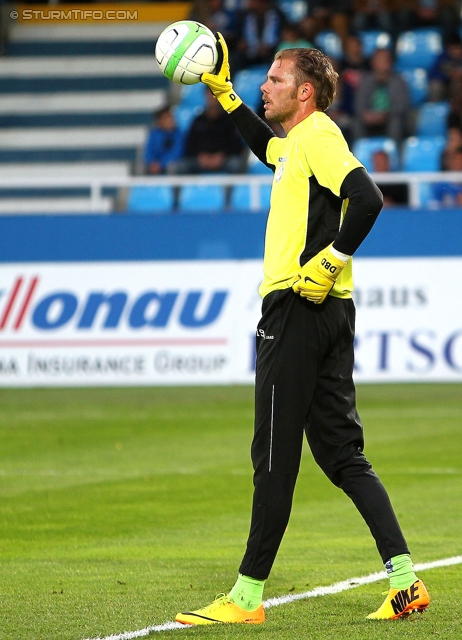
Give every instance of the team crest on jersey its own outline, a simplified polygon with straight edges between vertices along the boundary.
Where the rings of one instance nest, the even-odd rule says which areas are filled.
[[[282,177],[284,168],[284,164],[287,160],[287,157],[280,157],[279,156],[278,161],[280,164],[276,173],[275,178],[275,182],[279,182]]]

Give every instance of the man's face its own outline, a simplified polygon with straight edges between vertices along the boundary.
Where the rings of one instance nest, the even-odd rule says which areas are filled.
[[[456,152],[455,152],[451,159],[449,163],[449,169],[452,171],[462,171],[462,152],[458,151]]]
[[[379,73],[387,74],[391,71],[392,67],[392,60],[391,55],[389,51],[385,49],[380,49],[375,52],[371,59],[371,63],[373,70]]]
[[[297,89],[294,71],[294,61],[291,59],[277,59],[273,63],[269,70],[266,81],[261,87],[264,102],[265,116],[269,121],[283,123],[290,119],[297,111],[299,106],[299,102],[297,98]]]
[[[461,59],[462,61],[462,44],[453,44],[448,46],[448,53],[451,58],[451,59],[460,61]]]
[[[159,117],[158,124],[159,128],[169,131],[174,129],[175,127],[175,122],[172,114],[170,111],[166,111]]]

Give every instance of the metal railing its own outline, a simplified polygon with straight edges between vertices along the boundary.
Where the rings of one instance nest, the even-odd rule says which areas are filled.
[[[106,198],[103,194],[104,189],[128,189],[133,186],[159,186],[163,185],[178,187],[186,185],[221,185],[227,187],[239,185],[250,185],[250,210],[256,211],[261,209],[260,185],[272,184],[272,175],[265,175],[240,174],[236,175],[152,176],[128,176],[106,177],[79,176],[57,177],[0,177],[0,189],[55,189],[75,188],[88,189],[90,196],[89,213],[103,212]],[[409,206],[414,209],[422,205],[419,186],[423,184],[436,183],[462,183],[462,172],[441,172],[423,173],[391,172],[387,173],[370,173],[372,179],[378,184],[407,184],[409,188]]]

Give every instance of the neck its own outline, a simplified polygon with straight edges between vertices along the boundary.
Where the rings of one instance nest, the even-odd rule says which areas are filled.
[[[286,135],[297,125],[302,121],[308,117],[313,113],[320,110],[316,108],[311,106],[310,106],[299,111],[286,121],[280,123],[283,128]]]

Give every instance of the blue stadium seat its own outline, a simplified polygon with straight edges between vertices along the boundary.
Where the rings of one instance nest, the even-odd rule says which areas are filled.
[[[412,105],[416,106],[420,105],[426,101],[428,97],[428,74],[426,69],[422,68],[416,68],[412,69],[406,69],[400,72],[400,74],[404,79],[408,86]]]
[[[258,66],[253,68],[240,70],[235,75],[233,79],[233,85],[236,92],[249,107],[255,111],[257,110],[262,101],[261,99],[262,93],[260,87],[266,80],[268,67],[262,67]]]
[[[203,83],[199,82],[199,83],[191,85],[182,85],[181,90],[179,104],[188,106],[189,107],[205,107],[205,91],[208,90]]]
[[[435,103],[429,102],[422,105],[418,110],[416,128],[416,134],[419,136],[445,136],[447,131],[447,118],[449,110],[449,104],[446,102],[437,102]]]
[[[220,185],[184,185],[180,190],[178,206],[180,211],[187,212],[195,212],[197,213],[215,211],[221,212],[225,206],[225,189]]]
[[[431,172],[441,170],[441,155],[445,145],[445,138],[442,136],[436,136],[434,137],[411,137],[406,139],[403,146],[403,153],[402,162],[404,171],[409,171],[422,172],[426,171]]]
[[[277,5],[281,10],[284,14],[290,23],[298,23],[306,17],[308,10],[308,3],[304,0],[278,0]]]
[[[427,207],[431,206],[432,208],[434,207],[433,184],[425,182],[418,185],[419,198],[419,202],[420,206]]]
[[[363,31],[359,33],[363,48],[363,51],[366,57],[370,57],[376,49],[389,49],[392,45],[390,34],[386,32],[378,30],[369,30],[367,31]]]
[[[250,185],[246,184],[241,184],[237,185],[233,185],[230,198],[230,207],[233,209],[250,209],[251,203],[251,192]]]
[[[252,153],[249,156],[248,162],[247,173],[255,175],[273,175],[273,171],[264,164]]]
[[[393,139],[385,137],[371,137],[369,138],[359,138],[353,145],[352,150],[354,154],[370,173],[373,171],[373,164],[372,160],[373,154],[377,151],[385,151],[390,159],[390,165],[392,170],[397,170],[399,167],[399,156],[397,144]]]
[[[251,206],[251,187],[247,183],[233,186],[230,199],[230,207],[233,209],[241,209],[250,210]],[[271,189],[271,185],[264,184],[259,186],[260,194],[260,209],[268,210],[269,206]]]
[[[126,208],[128,212],[145,213],[154,213],[173,209],[174,205],[174,193],[172,187],[163,185],[155,186],[146,186],[141,185],[137,186],[132,186],[129,191]]]
[[[433,64],[436,58],[442,51],[442,38],[440,32],[435,28],[421,28],[404,32],[398,36],[396,48],[396,69],[402,71],[405,69],[420,68],[424,68],[428,70]]]
[[[261,185],[260,198],[261,196],[261,207],[266,210],[268,210],[270,206],[270,201],[271,191],[272,185],[268,184],[263,184],[265,185]]]
[[[322,50],[325,54],[331,57],[338,59],[342,57],[342,45],[341,41],[339,37],[335,32],[331,31],[323,31],[316,35],[315,39],[315,43],[318,48]]]
[[[184,132],[187,132],[194,118],[204,109],[200,106],[195,106],[183,105],[179,104],[173,108],[173,113],[179,129]]]

